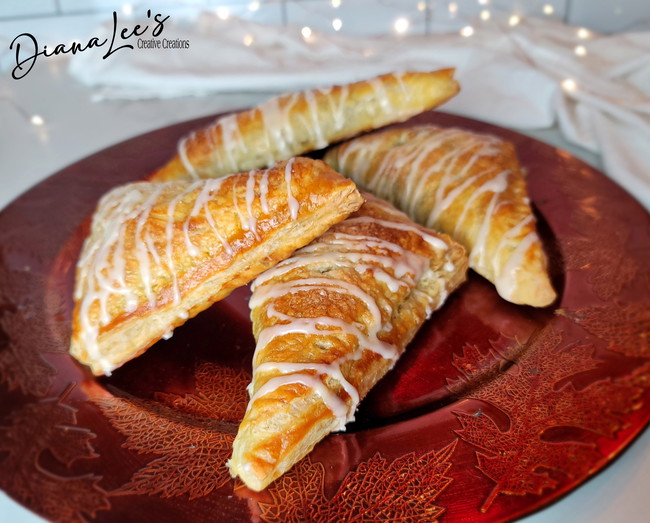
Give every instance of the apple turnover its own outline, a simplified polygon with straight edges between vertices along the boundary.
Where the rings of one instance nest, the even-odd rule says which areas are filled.
[[[266,170],[233,175],[216,180],[178,181],[159,183],[139,182],[116,188],[103,197],[93,217],[90,234],[84,244],[77,266],[70,351],[73,356],[90,367],[95,374],[106,374],[144,351],[159,339],[171,336],[173,329],[289,255],[296,249],[305,245],[362,205],[363,199],[353,183],[333,171],[322,161],[296,157]]]
[[[215,177],[270,165],[278,161],[309,152],[388,124],[405,120],[419,113],[436,107],[456,94],[460,88],[453,78],[454,69],[446,69],[433,72],[416,72],[384,75],[365,81],[350,84],[281,95],[251,109],[223,116],[211,125],[183,137],[178,143],[176,156],[149,178],[156,181],[184,178],[194,179]]]
[[[250,402],[234,442],[230,470],[250,488],[259,491],[290,468],[330,432],[342,430],[353,419],[358,403],[395,363],[426,318],[445,301],[448,294],[464,281],[467,268],[465,249],[450,238],[419,226],[386,202],[367,194],[365,204],[360,210],[284,261],[259,276],[254,282],[250,307],[257,344],[253,360],[253,378],[249,388]]]
[[[416,127],[384,130],[351,140],[328,151],[324,158],[334,169],[351,178],[361,187],[389,200],[417,222],[449,234],[468,250],[470,267],[493,283],[501,297],[513,303],[541,307],[551,304],[556,296],[548,275],[548,262],[536,226],[536,220],[529,202],[525,178],[512,144],[495,136],[475,133],[455,128],[444,128],[429,125]]]

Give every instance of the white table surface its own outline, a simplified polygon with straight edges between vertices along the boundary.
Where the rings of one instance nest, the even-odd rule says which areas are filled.
[[[4,207],[20,194],[48,176],[74,162],[117,142],[166,125],[232,108],[243,107],[267,98],[269,93],[254,93],[168,100],[105,102],[91,103],[91,91],[68,77],[65,58],[39,63],[27,77],[17,82],[5,71],[0,78],[0,208]],[[616,522],[633,523],[650,521],[650,431],[645,431],[630,448],[603,472],[555,504],[524,519],[525,523],[553,523],[557,522],[594,523]],[[0,523],[31,523],[43,520],[15,503],[0,491]],[[597,156],[568,145],[554,129],[526,133],[567,150],[598,167],[600,163]],[[44,125],[36,126],[28,121],[32,115],[41,115]]]

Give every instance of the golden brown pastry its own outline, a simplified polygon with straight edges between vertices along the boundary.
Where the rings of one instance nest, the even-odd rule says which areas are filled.
[[[541,307],[551,304],[556,296],[548,276],[546,255],[536,229],[536,220],[529,203],[525,178],[512,144],[496,137],[453,128],[445,129],[432,126],[381,131],[352,140],[328,151],[324,158],[334,169],[351,178],[361,187],[389,200],[418,223],[449,234],[468,249],[470,267],[493,283],[501,296],[510,302]]]
[[[141,353],[158,340],[170,336],[173,329],[304,245],[358,208],[364,202],[353,183],[333,171],[324,162],[303,158],[296,158],[265,171],[254,171],[213,180],[134,183],[114,189],[102,199],[94,216],[90,234],[85,242],[77,267],[71,343],[70,350],[73,356],[90,367],[95,374],[106,374]]]
[[[330,144],[391,123],[405,120],[419,113],[436,107],[456,94],[459,89],[451,68],[434,72],[420,73],[387,74],[370,80],[346,85],[282,95],[271,99],[257,107],[222,117],[209,126],[184,137],[179,141],[177,155],[150,178],[157,181],[184,178],[208,178],[267,166],[277,161],[325,147]]]
[[[420,227],[386,202],[367,194],[367,202],[358,212],[256,279],[250,305],[257,346],[253,361],[253,379],[249,389],[251,400],[233,445],[233,455],[229,465],[232,474],[240,477],[249,488],[259,491],[285,472],[312,449],[314,445],[332,431],[343,430],[354,414],[360,400],[394,364],[423,322],[466,277],[467,261],[464,249],[448,237]]]

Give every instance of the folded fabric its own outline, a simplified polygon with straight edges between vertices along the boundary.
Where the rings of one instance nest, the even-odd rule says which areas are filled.
[[[70,73],[84,84],[98,88],[96,99],[133,99],[204,95],[221,92],[286,91],[351,82],[392,71],[421,70],[455,67],[463,91],[442,109],[516,129],[542,129],[558,124],[567,141],[600,154],[607,173],[650,209],[650,117],[650,32],[602,36],[546,19],[525,18],[512,27],[498,17],[476,24],[472,32],[419,35],[364,37],[314,33],[306,40],[297,27],[269,26],[231,18],[225,21],[207,12],[191,24],[165,23],[164,38],[190,41],[189,49],[147,49],[121,50],[104,60],[102,48],[78,54],[71,58]],[[101,38],[111,37],[111,22],[93,32]]]

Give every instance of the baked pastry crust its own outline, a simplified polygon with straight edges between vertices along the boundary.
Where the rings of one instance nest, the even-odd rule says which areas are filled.
[[[93,218],[90,235],[85,241],[77,267],[70,353],[97,374],[106,374],[141,353],[158,340],[171,335],[173,329],[289,255],[361,206],[363,199],[352,183],[318,160],[295,158],[266,170],[233,175],[216,180],[176,181],[161,183],[140,182],[116,188],[102,199]]]
[[[361,187],[389,200],[417,222],[449,234],[468,249],[470,267],[493,283],[501,297],[513,303],[541,307],[550,305],[557,297],[548,275],[548,261],[536,229],[536,220],[529,202],[525,178],[512,144],[497,137],[453,128],[446,129],[429,125],[381,131],[351,140],[328,151],[324,159],[336,170],[350,177]]]
[[[219,118],[211,125],[185,136],[179,141],[177,155],[150,177],[153,182],[185,178],[193,179],[215,177],[270,165],[277,161],[309,152],[388,124],[404,120],[439,105],[458,93],[459,85],[453,78],[453,68],[432,72],[415,72],[383,75],[369,80],[346,85],[287,94],[275,97],[256,107]]]
[[[366,194],[366,204],[348,219],[336,225],[312,243],[256,279],[250,305],[257,346],[253,361],[253,379],[249,389],[251,400],[234,442],[230,470],[253,490],[260,491],[309,452],[317,442],[333,431],[342,430],[353,417],[359,401],[395,363],[426,318],[443,303],[449,293],[465,280],[467,261],[464,249],[448,237],[420,227],[385,201]]]

